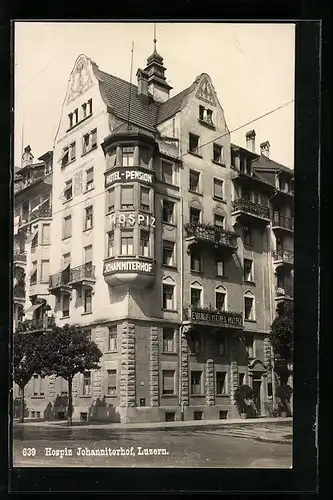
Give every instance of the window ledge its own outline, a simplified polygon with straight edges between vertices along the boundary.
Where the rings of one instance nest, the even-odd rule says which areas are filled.
[[[84,230],[82,231],[85,232],[93,230],[94,226],[91,227],[82,229]]]
[[[94,187],[87,189],[83,191],[83,195],[84,194],[90,193],[89,192],[94,190],[96,188]]]
[[[192,155],[196,157],[201,159],[203,158],[202,155],[201,155],[190,150],[187,151],[187,152]]]
[[[165,221],[162,220],[162,224],[165,225],[169,226],[176,229],[177,227],[177,225],[176,224]]]
[[[178,313],[178,311],[176,310],[171,310],[162,308],[162,311],[167,312],[174,313]]]
[[[69,128],[66,130],[66,134],[67,133],[71,131],[81,124],[86,121],[91,117],[92,117],[92,113],[91,113],[79,121],[77,122]]]
[[[256,286],[256,282],[252,280],[244,280],[244,284]]]
[[[190,394],[190,397],[204,397],[207,395],[203,394]]]
[[[73,197],[69,198],[71,199],[67,199],[63,200],[63,204],[69,203],[69,202],[73,200]]]
[[[229,278],[225,275],[218,275],[217,273],[216,277],[219,278],[227,279]]]
[[[70,160],[70,161],[65,164],[61,165],[61,169],[65,168],[66,167],[72,163],[76,160],[76,157]]]
[[[217,196],[213,196],[213,198],[214,200],[222,203],[227,204],[227,203],[224,199]]]
[[[90,395],[79,395],[79,398],[86,398],[87,399],[92,397],[91,393]]]
[[[202,193],[198,191],[196,191],[189,189],[189,191],[188,189],[189,193],[197,195],[203,197],[203,193]]]
[[[159,181],[168,187],[177,188],[175,189],[179,190],[179,186],[173,183],[172,184],[167,182],[162,179]]]
[[[178,355],[178,353],[174,351],[161,351],[161,354],[168,355]]]
[[[244,318],[244,321],[250,323],[256,323],[257,321],[252,319],[248,319]]]
[[[108,350],[104,353],[107,354],[114,354],[120,352],[117,350]]]
[[[229,398],[231,396],[228,394],[215,394],[215,397]]]
[[[204,271],[198,271],[191,269],[190,268],[190,273],[192,274],[199,275],[203,276],[204,275]]]
[[[114,398],[112,399],[118,398],[118,395],[114,395],[106,394],[102,396],[105,396],[105,398]]]
[[[169,269],[173,270],[177,270],[177,266],[174,265],[162,264],[163,267]]]
[[[71,234],[70,236],[68,236],[62,237],[62,241],[70,239],[72,236]]]
[[[176,393],[172,394],[163,394],[162,392],[162,397],[165,398],[172,398],[177,397],[177,394]]]
[[[33,395],[32,394],[31,399],[45,399],[45,395]]]
[[[226,168],[226,164],[221,162],[215,161],[217,160],[212,159],[212,163],[213,163],[219,166],[224,167]]]
[[[106,216],[107,216],[111,215],[115,213],[115,208],[113,207],[112,209],[108,210],[107,209]]]
[[[93,314],[92,311],[90,312],[85,312],[81,313],[81,316],[89,315]]]
[[[62,320],[63,319],[69,319],[70,317],[70,315],[66,316],[62,316],[60,319]]]
[[[213,129],[211,130],[216,130],[216,129],[215,125],[199,118],[198,121],[200,124],[206,126],[208,128]]]
[[[97,149],[97,145],[96,145],[93,147],[81,154],[81,158],[82,157]]]

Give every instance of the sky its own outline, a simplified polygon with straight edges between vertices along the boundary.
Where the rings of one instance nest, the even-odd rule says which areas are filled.
[[[245,147],[245,135],[248,130],[256,129],[256,152],[259,152],[259,144],[267,140],[271,143],[270,157],[290,168],[294,167],[294,102],[295,28],[293,24],[277,23],[179,23],[164,22],[156,24],[157,50],[164,59],[167,81],[172,86],[171,97],[190,85],[200,73],[209,73],[231,133],[231,141]],[[136,70],[145,67],[147,57],[153,52],[153,23],[121,23],[111,22],[69,23],[49,22],[15,22],[14,75],[14,165],[21,166],[22,146],[30,145],[36,159],[47,151],[52,149],[70,74],[76,59],[82,53],[88,56],[104,71],[129,81],[130,74],[132,41],[134,42],[132,83],[136,83]],[[284,107],[252,123],[248,123],[287,103]]]

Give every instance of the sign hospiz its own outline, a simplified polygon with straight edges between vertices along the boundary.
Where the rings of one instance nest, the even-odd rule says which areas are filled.
[[[155,221],[156,221],[155,217],[149,214],[133,213],[134,212],[129,213],[125,212],[117,212],[109,215],[109,220],[112,227],[118,224],[121,226],[128,226],[133,227],[136,223],[141,226],[155,228]]]
[[[117,182],[128,182],[139,181],[143,182],[147,184],[152,184],[154,180],[154,172],[145,170],[137,167],[117,167],[112,169],[110,173],[105,172],[105,188]]]

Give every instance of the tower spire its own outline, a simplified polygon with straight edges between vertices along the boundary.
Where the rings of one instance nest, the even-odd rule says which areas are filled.
[[[154,37],[153,41],[154,45],[154,52],[156,52],[156,46],[157,42],[156,35],[156,23],[153,24],[154,32]]]

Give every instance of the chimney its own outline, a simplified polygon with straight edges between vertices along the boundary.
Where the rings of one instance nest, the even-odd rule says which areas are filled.
[[[246,148],[254,153],[255,153],[255,139],[256,135],[255,130],[251,130],[246,133]]]
[[[270,155],[270,145],[269,141],[266,141],[260,144],[260,149],[261,155],[265,155],[268,159]]]
[[[144,71],[142,69],[138,69],[137,74],[136,72],[138,87],[138,95],[140,96],[144,96],[148,97],[148,74]]]
[[[28,165],[31,165],[33,162],[34,157],[31,152],[31,148],[29,144],[28,146],[24,148],[24,152],[22,156],[22,168]]]

